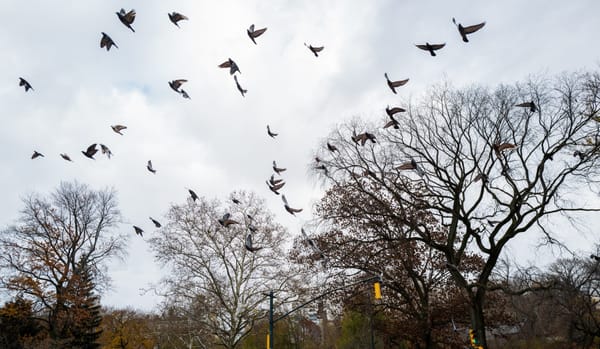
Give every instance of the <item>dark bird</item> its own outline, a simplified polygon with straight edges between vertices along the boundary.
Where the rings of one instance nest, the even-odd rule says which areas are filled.
[[[172,23],[178,27],[179,27],[178,22],[182,20],[188,20],[189,18],[182,14],[175,12],[173,12],[168,14],[169,18]]]
[[[188,191],[193,201],[195,202],[198,198],[197,194],[192,190],[190,189],[188,189]]]
[[[328,170],[326,166],[324,165],[326,164],[321,164],[314,167],[315,170],[320,170],[324,172],[326,176],[328,174]]]
[[[476,182],[480,180],[485,184],[488,183],[488,177],[487,175],[483,173],[479,173],[478,176],[477,174],[473,180],[475,182]]]
[[[595,260],[596,261],[600,261],[600,257],[596,255],[592,254],[591,256],[590,254],[590,258]]]
[[[339,151],[337,147],[333,145],[328,142],[327,143],[327,149],[331,152]]]
[[[230,75],[232,75],[237,72],[241,74],[241,72],[239,69],[238,65],[230,58],[228,58],[228,60],[218,65],[218,67],[223,68],[229,68]]]
[[[439,44],[429,44],[427,41],[424,45],[422,44],[418,44],[414,46],[418,47],[418,48],[429,52],[431,56],[436,56],[436,55],[435,51],[438,50],[442,49],[445,45],[445,43]]]
[[[135,31],[131,26],[135,19],[136,13],[136,11],[132,9],[128,12],[126,12],[123,8],[118,12],[116,12],[117,15],[120,21],[127,27],[133,31],[131,32],[135,32]]]
[[[72,159],[65,153],[61,153],[60,155],[64,160],[72,162]]]
[[[255,27],[253,23],[247,30],[248,37],[249,36],[253,43],[257,44],[255,40],[255,38],[256,38],[262,35],[267,29],[266,27],[261,29],[256,29],[255,31]]]
[[[267,127],[267,132],[270,137],[275,138],[277,135],[278,137],[278,134],[271,131],[270,127],[269,126],[268,124]]]
[[[156,170],[153,168],[152,161],[150,160],[148,160],[147,164],[147,168],[151,173],[156,174]]]
[[[479,30],[484,27],[485,23],[485,22],[480,23],[478,24],[465,27],[463,27],[461,23],[457,24],[455,18],[452,18],[453,23],[457,26],[459,32],[464,42],[469,42],[468,38],[467,37],[468,34],[471,34]]]
[[[98,149],[96,147],[97,143],[96,145],[95,143],[91,145],[84,151],[82,151],[82,154],[91,159],[93,159],[95,160],[93,156],[97,153]]]
[[[100,43],[100,47],[102,48],[106,47],[106,50],[109,51],[112,46],[118,47],[112,39],[106,33],[102,32],[102,37]]]
[[[30,90],[34,90],[28,81],[21,77],[19,77],[19,86],[23,86],[26,92]]]
[[[181,92],[182,97],[186,99],[191,99],[191,98],[185,90],[181,89],[180,94]]]
[[[290,207],[286,198],[285,195],[282,195],[282,201],[284,202],[284,206],[287,212],[293,215],[295,215],[295,213],[298,213],[302,211],[304,209],[295,209]]]
[[[285,182],[278,182],[277,184],[273,184],[268,181],[266,181],[267,185],[271,191],[277,195],[281,194],[279,192],[279,191],[285,184]]]
[[[390,80],[386,72],[384,75],[387,81],[387,84],[394,94],[397,94],[396,89],[396,87],[399,87],[405,85],[409,80],[408,78],[403,80],[393,81]]]
[[[122,125],[112,125],[111,127],[113,131],[117,133],[117,134],[124,135],[120,132],[123,130],[128,128],[127,127]]]
[[[238,224],[240,223],[230,218],[231,216],[231,214],[229,213],[225,213],[222,218],[218,219],[218,221],[223,227],[227,227],[234,224]]]
[[[241,204],[241,201],[235,198],[232,198],[232,201],[233,203],[238,205]]]
[[[282,174],[280,173],[286,171],[286,168],[281,168],[277,167],[276,161],[274,159],[273,164],[272,168],[278,175]]]
[[[156,228],[161,228],[162,225],[160,224],[161,223],[151,217],[149,217],[151,221],[152,221]]]
[[[271,174],[270,180],[269,178],[269,183],[272,185],[277,185],[283,182],[283,179],[275,179],[273,174],[272,176]]]
[[[33,155],[32,153],[31,159],[35,159],[39,157],[44,157],[44,155],[43,154],[39,152],[34,150]]]
[[[133,227],[135,231],[136,234],[142,237],[143,237],[143,232],[145,232],[141,228],[134,225]]]
[[[242,94],[243,98],[245,95],[246,92],[247,94],[247,90],[242,88],[238,81],[237,76],[238,75],[234,75],[234,80],[235,80],[238,91]]]
[[[397,107],[390,108],[388,105],[385,110],[387,115],[391,117],[393,117],[395,114],[403,112],[406,112],[405,108]]]
[[[494,143],[492,146],[495,152],[497,157],[500,157],[500,154],[505,151],[509,151],[515,149],[516,147],[516,145],[511,143],[505,143]]]
[[[169,82],[169,85],[175,92],[180,93],[181,93],[180,88],[182,84],[188,81],[189,80],[183,79],[178,79]]]
[[[245,243],[245,247],[248,251],[253,252],[259,251],[260,250],[264,248],[262,247],[253,247],[252,238],[252,233],[248,233],[248,234],[246,237]]]
[[[311,45],[307,45],[305,42],[304,45],[317,57],[318,57],[318,53],[322,51],[324,48],[324,46],[319,47],[315,47]]]
[[[408,162],[406,162],[396,167],[397,170],[415,170],[419,176],[423,176],[424,174],[423,170],[420,167],[417,162],[413,159],[412,159]]]
[[[391,127],[392,127],[395,129],[399,129],[399,123],[393,116],[389,116],[390,120],[385,124],[383,128],[385,129]]]
[[[585,159],[586,155],[585,153],[578,150],[576,150],[575,152],[574,150],[573,157],[579,157],[582,162]]]
[[[376,138],[373,134],[366,132],[363,133],[357,135],[355,134],[350,138],[356,143],[361,143],[361,146],[364,146],[369,139],[372,143],[376,143]]]
[[[536,104],[532,101],[528,102],[526,102],[518,104],[517,104],[514,106],[520,107],[529,108],[529,111],[533,113],[537,110],[537,108]]]
[[[100,144],[100,146],[102,154],[104,154],[110,159],[113,154],[112,153],[110,149],[106,146],[102,144]]]
[[[308,236],[303,228],[301,228],[301,232],[304,238],[304,239],[311,248],[315,252],[319,255],[319,258],[325,258],[325,256],[321,249],[319,248],[314,240],[308,237]]]

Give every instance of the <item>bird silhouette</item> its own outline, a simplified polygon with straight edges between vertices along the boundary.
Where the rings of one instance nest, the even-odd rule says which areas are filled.
[[[517,104],[514,106],[520,107],[529,108],[529,110],[532,114],[533,113],[537,110],[537,108],[536,104],[532,101],[528,102],[526,102],[518,104]]]
[[[238,91],[240,92],[243,97],[245,97],[245,93],[247,93],[247,90],[242,88],[238,81],[237,76],[238,75],[234,75],[234,80],[235,80]]]
[[[478,173],[473,180],[475,182],[479,181],[480,179],[484,184],[488,183],[488,177],[487,175],[483,173]]]
[[[418,44],[414,46],[418,47],[418,48],[429,52],[431,56],[436,56],[436,55],[435,51],[438,50],[442,49],[445,45],[445,43],[439,44],[430,44],[427,42],[424,44]]]
[[[265,247],[255,247],[253,246],[252,237],[252,233],[248,233],[245,240],[245,245],[244,245],[247,250],[253,253],[260,250],[264,248]]]
[[[232,219],[231,218],[231,214],[229,213],[225,213],[222,218],[218,219],[218,221],[222,227],[227,227],[234,224],[238,224],[240,223]]]
[[[160,224],[161,223],[151,217],[149,217],[151,221],[152,221],[156,228],[161,228],[162,225]]]
[[[35,159],[39,157],[43,157],[45,156],[41,153],[35,150],[34,149],[33,155],[32,153],[31,159]]]
[[[191,189],[188,189],[188,191],[191,197],[194,202],[199,198],[195,192]]]
[[[383,128],[385,129],[391,127],[392,127],[395,129],[399,129],[399,123],[393,116],[389,116],[390,120],[385,124]]]
[[[269,179],[268,183],[270,183],[270,185],[277,185],[285,181],[282,180],[284,179],[276,179],[275,180],[274,175],[271,175],[270,179]]]
[[[575,152],[574,150],[573,157],[579,157],[582,162],[585,159],[586,155],[584,152],[577,150]]]
[[[355,134],[350,138],[356,143],[361,143],[361,147],[365,145],[367,141],[371,141],[372,143],[376,143],[376,136],[368,132],[363,133],[357,135]]]
[[[82,154],[91,159],[94,159],[94,155],[96,154],[98,150],[96,147],[97,144],[95,143],[91,145],[84,151],[82,151]]]
[[[405,108],[397,107],[390,108],[388,105],[385,110],[387,115],[391,117],[393,117],[395,114],[403,112],[406,112]]]
[[[230,75],[232,75],[237,72],[241,74],[241,72],[239,69],[238,65],[230,58],[228,58],[228,60],[218,65],[218,67],[223,68],[229,68]]]
[[[114,132],[120,135],[124,135],[120,132],[123,130],[128,128],[127,127],[122,125],[112,125],[111,127]]]
[[[270,127],[271,126],[267,125],[267,131],[268,135],[272,138],[276,138],[274,137],[278,136],[278,134],[271,131]]]
[[[135,19],[136,13],[136,11],[132,9],[128,12],[126,12],[123,8],[118,12],[116,12],[117,15],[120,21],[127,27],[133,31],[131,32],[135,32],[135,31],[131,26]]]
[[[106,47],[106,50],[109,51],[112,46],[119,48],[111,38],[110,36],[103,32],[101,32],[102,36],[100,43],[100,47],[102,48]]]
[[[102,154],[104,154],[110,159],[113,154],[112,153],[110,149],[105,145],[104,144],[100,144],[100,146]]]
[[[237,205],[241,204],[241,201],[236,198],[232,198],[232,202]]]
[[[180,91],[180,88],[182,84],[188,81],[189,80],[183,79],[178,79],[169,82],[169,86],[176,92],[183,95],[184,98],[189,98],[189,95],[188,97],[186,92],[181,89]],[[185,96],[184,94],[185,92]]]
[[[262,35],[267,29],[266,27],[261,29],[256,29],[255,31],[255,27],[253,23],[247,30],[247,34],[254,44],[257,44],[255,40],[255,38],[256,38]]]
[[[191,98],[185,90],[181,89],[180,94],[181,92],[182,97],[186,99],[191,99]]]
[[[424,174],[423,170],[420,167],[417,162],[413,159],[410,160],[410,161],[402,163],[402,164],[396,167],[397,170],[415,170],[419,176],[423,176]]]
[[[153,167],[152,161],[150,160],[148,160],[147,164],[147,168],[151,173],[156,174],[156,170]]]
[[[139,227],[134,225],[133,227],[135,231],[136,234],[142,237],[143,237],[143,231],[144,233],[143,229]]]
[[[505,151],[512,150],[516,148],[516,145],[511,143],[505,143],[507,142],[503,143],[494,143],[492,146],[493,149],[498,157],[500,157],[501,153]]]
[[[61,153],[60,155],[64,160],[72,162],[72,159],[65,153]]]
[[[189,18],[184,15],[177,12],[173,12],[168,14],[169,18],[172,23],[178,27],[179,27],[178,22],[182,20],[188,20]]]
[[[384,75],[386,79],[388,87],[391,89],[394,94],[397,94],[396,89],[396,87],[399,87],[405,85],[409,80],[408,78],[403,80],[393,81],[390,80],[387,73],[384,73]]]
[[[282,195],[282,200],[284,204],[284,208],[285,208],[287,212],[295,216],[295,213],[298,213],[302,211],[304,209],[295,209],[290,207],[286,198],[285,195]]]
[[[316,243],[313,239],[309,238],[304,229],[305,228],[301,228],[301,234],[303,235],[304,239],[307,243],[313,250],[315,252],[319,255],[319,258],[325,258],[325,255],[322,250],[318,247]]]
[[[19,77],[19,86],[23,86],[25,90],[25,92],[28,92],[30,90],[34,90],[28,81],[21,77]]]
[[[287,170],[288,169],[284,168],[277,167],[276,161],[274,159],[273,163],[273,166],[272,167],[275,172],[279,175],[280,175],[282,171],[283,172]]]
[[[465,27],[462,26],[462,24],[456,22],[455,18],[452,18],[452,22],[456,25],[461,36],[463,41],[465,42],[469,42],[468,38],[467,37],[468,34],[471,34],[479,30],[484,27],[485,23],[485,22],[480,23],[478,24]]]
[[[327,143],[327,149],[331,152],[339,151],[337,147],[333,145],[328,142]]]
[[[273,184],[268,181],[266,181],[267,185],[271,191],[277,195],[281,194],[279,192],[279,191],[285,184],[285,182],[279,182],[275,184]]]
[[[320,56],[317,54],[322,51],[324,48],[324,46],[319,47],[315,47],[311,45],[307,45],[305,42],[304,44],[315,56],[316,57]]]

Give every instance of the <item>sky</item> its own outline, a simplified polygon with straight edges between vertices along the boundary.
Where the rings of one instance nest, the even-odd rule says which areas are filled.
[[[31,192],[50,193],[63,181],[77,180],[95,189],[116,188],[124,222],[120,229],[133,233],[132,223],[153,231],[148,215],[160,220],[171,204],[185,202],[189,187],[202,196],[224,200],[235,189],[253,190],[263,197],[279,221],[296,236],[301,225],[312,219],[311,210],[324,190],[308,171],[315,152],[333,127],[354,117],[381,119],[386,106],[417,99],[431,86],[446,81],[459,88],[475,84],[492,87],[524,80],[531,75],[555,75],[564,72],[599,69],[600,46],[595,45],[600,27],[600,2],[594,0],[571,2],[551,0],[513,1],[418,1],[380,0],[273,1],[113,0],[0,0],[0,98],[1,102],[0,155],[4,163],[0,176],[0,225],[2,229],[16,221],[24,196]],[[168,271],[155,264],[145,240],[131,237],[126,260],[111,262],[112,289],[101,298],[104,305],[151,310],[162,300],[153,293],[140,293]],[[265,184],[273,160],[287,169],[285,192],[291,206],[305,208],[297,219],[286,213],[279,197],[272,195]],[[93,162],[79,153],[92,143],[105,143],[115,154],[111,160],[99,155]],[[242,98],[227,70],[216,66],[231,57],[241,69],[238,79],[248,93]],[[463,44],[451,17],[467,26],[485,21],[485,27]],[[115,13],[121,8],[137,10],[133,33],[120,22]],[[397,96],[389,91],[383,75],[386,71],[392,79],[411,78]],[[446,42],[446,46],[433,58],[413,45]],[[591,233],[571,239],[572,249],[584,249],[596,242]],[[187,78],[183,87],[192,98],[187,101],[170,89],[168,81]],[[245,33],[250,24],[269,29],[253,44]],[[108,34],[119,45],[108,52],[99,46],[102,31]],[[166,14],[174,10],[190,17],[176,28]],[[520,239],[510,248],[517,256],[536,242]],[[35,90],[26,93],[17,83],[20,76],[29,81]],[[325,46],[318,59],[303,45]],[[116,123],[128,126],[121,137],[109,128]],[[266,134],[266,124],[280,136],[273,140]],[[69,164],[58,156],[65,151],[75,161]],[[146,161],[153,160],[155,176],[146,170]],[[31,161],[34,149],[46,155]]]

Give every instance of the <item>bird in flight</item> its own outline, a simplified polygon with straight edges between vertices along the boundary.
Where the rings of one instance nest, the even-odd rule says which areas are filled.
[[[113,155],[111,151],[106,145],[102,144],[100,144],[102,154],[104,154],[110,159],[112,155]]]
[[[279,192],[279,191],[285,184],[285,182],[282,182],[284,181],[279,179],[275,180],[273,179],[273,175],[271,178],[271,181],[266,181],[267,185],[271,191],[277,195],[281,194]]]
[[[260,250],[264,248],[265,247],[255,247],[253,246],[252,237],[252,233],[248,233],[245,240],[245,247],[248,251],[253,252],[259,251]]]
[[[278,134],[271,131],[270,127],[271,126],[267,125],[267,132],[270,137],[275,138],[277,135],[278,137]]]
[[[424,174],[423,170],[420,167],[414,159],[411,159],[411,160],[400,165],[395,168],[398,170],[415,170],[419,176],[423,176]]]
[[[304,209],[295,209],[289,206],[288,202],[285,196],[286,195],[282,195],[282,200],[284,203],[284,207],[289,214],[295,215],[295,213],[298,213],[302,211]]]
[[[156,170],[153,168],[152,161],[150,160],[148,160],[147,164],[147,168],[151,173],[156,174]]]
[[[188,96],[187,92],[180,88],[182,84],[188,81],[189,80],[183,79],[178,79],[169,82],[169,86],[176,92],[182,95],[183,98],[190,99],[189,94]]]
[[[331,152],[339,151],[337,147],[333,145],[328,142],[327,143],[327,149]]]
[[[361,146],[364,146],[369,139],[372,143],[376,143],[376,138],[373,134],[366,132],[360,134],[356,135],[356,134],[351,137],[352,140],[356,143],[361,143]]]
[[[173,12],[168,14],[169,18],[172,23],[178,27],[179,27],[178,22],[182,20],[188,20],[189,18],[184,15],[177,12]]]
[[[315,47],[311,45],[307,45],[305,42],[304,45],[316,56],[314,57],[318,57],[318,53],[322,51],[324,48],[324,46],[319,47]]]
[[[25,90],[25,92],[28,92],[30,90],[34,90],[28,81],[21,77],[19,77],[19,86],[23,86]]]
[[[135,19],[136,13],[137,12],[133,9],[128,12],[124,11],[126,10],[122,8],[121,9],[118,13],[117,11],[116,13],[120,21],[127,27],[133,31],[131,32],[135,32],[135,31],[131,26]]]
[[[156,228],[161,228],[162,225],[160,224],[161,223],[151,217],[149,217],[151,221],[152,221]]]
[[[429,52],[431,56],[436,56],[436,55],[435,51],[438,50],[442,49],[445,45],[445,43],[439,44],[430,44],[427,42],[424,44],[418,44],[414,46],[418,47],[418,48]]]
[[[84,151],[82,151],[82,154],[91,159],[94,159],[94,155],[96,154],[98,150],[96,147],[97,143],[96,145],[95,143],[91,145]]]
[[[286,168],[281,168],[277,167],[276,161],[274,159],[273,163],[273,166],[272,167],[275,172],[279,175],[280,175],[282,171],[283,172],[287,170]]]
[[[35,159],[39,157],[44,157],[44,155],[43,154],[39,152],[34,150],[33,155],[32,153],[31,159]]]
[[[128,128],[127,127],[122,125],[112,125],[111,127],[114,132],[120,135],[124,135],[120,132],[123,130]]]
[[[389,115],[390,121],[389,121],[385,124],[383,128],[385,129],[391,127],[392,127],[395,129],[399,129],[399,123],[393,116]]]
[[[406,112],[405,108],[397,107],[390,108],[388,105],[385,110],[387,115],[391,117],[393,117],[395,114],[403,112]]]
[[[484,27],[485,23],[485,22],[465,27],[462,26],[462,24],[456,22],[455,18],[452,18],[453,23],[457,26],[459,32],[464,42],[469,42],[467,35],[471,34],[479,30]]]
[[[133,227],[135,231],[136,234],[142,237],[143,237],[143,231],[144,233],[143,229],[139,227],[134,225]]]
[[[241,74],[241,72],[239,69],[238,65],[230,58],[228,58],[228,60],[218,65],[219,68],[229,68],[230,75],[232,75],[237,72]]]
[[[517,104],[514,106],[520,107],[529,108],[529,111],[533,113],[537,110],[537,108],[536,104],[532,101],[528,102],[526,102],[518,104]]]
[[[255,40],[255,38],[256,38],[262,35],[267,29],[266,27],[261,29],[256,29],[255,31],[255,27],[253,23],[247,30],[247,33],[249,37],[252,41],[253,43],[257,44]]]
[[[387,81],[387,84],[394,94],[397,94],[396,89],[396,87],[399,87],[404,85],[409,81],[408,77],[407,79],[395,81],[391,81],[388,76],[386,72],[384,75]]]
[[[238,224],[240,223],[232,219],[231,218],[231,214],[229,213],[225,213],[222,218],[218,219],[218,221],[222,227],[227,227],[234,224]]]
[[[192,189],[188,189],[188,191],[190,195],[190,196],[194,202],[199,199],[197,195]]]
[[[499,156],[500,158],[500,154],[504,151],[508,150],[512,150],[516,148],[516,145],[511,143],[505,143],[494,143],[492,146],[498,158]]]
[[[100,43],[100,47],[102,48],[106,47],[106,50],[109,51],[112,46],[118,47],[112,39],[106,33],[102,32],[102,37]]]
[[[242,94],[243,97],[245,97],[245,93],[247,93],[247,90],[242,88],[238,81],[237,76],[238,75],[234,75],[234,80],[235,80],[238,91]]]
[[[241,201],[236,198],[232,198],[232,202],[237,205],[241,204]]]
[[[60,155],[64,160],[72,162],[72,159],[65,153],[61,153]]]
[[[319,248],[314,240],[308,237],[308,236],[303,228],[301,228],[301,234],[303,235],[304,239],[313,250],[315,252],[319,255],[320,258],[325,258],[325,256],[321,249]]]

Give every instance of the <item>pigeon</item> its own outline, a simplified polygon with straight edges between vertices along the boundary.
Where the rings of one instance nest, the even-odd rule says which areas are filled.
[[[303,228],[301,228],[301,232],[304,237],[305,240],[308,244],[313,250],[315,252],[321,257],[319,258],[325,258],[325,256],[321,249],[319,248],[314,240],[308,237],[308,236]]]
[[[153,168],[152,161],[150,160],[148,160],[147,164],[147,168],[151,173],[156,174],[156,170]]]
[[[409,80],[408,78],[403,80],[393,81],[390,80],[386,72],[384,75],[387,81],[387,84],[394,94],[397,94],[396,89],[396,87],[399,87],[405,85]]]
[[[143,232],[145,232],[141,228],[134,225],[133,227],[135,231],[136,234],[142,237],[143,237]]]
[[[456,22],[455,18],[452,18],[453,23],[457,26],[459,32],[464,42],[469,42],[469,41],[467,37],[468,34],[471,34],[481,29],[485,24],[485,22],[480,23],[478,24],[465,27],[462,26],[462,24]]]
[[[250,233],[247,234],[245,242],[245,247],[248,251],[253,252],[259,251],[260,250],[264,248],[262,247],[253,247],[252,238],[252,234]]]
[[[429,44],[427,41],[424,45],[422,44],[418,44],[414,46],[418,47],[418,48],[429,52],[431,56],[436,56],[436,55],[435,51],[438,50],[442,49],[445,45],[445,43],[439,44]]]
[[[416,170],[420,177],[424,175],[424,173],[420,167],[414,159],[412,159],[408,162],[406,162],[396,167],[397,170]]]
[[[245,95],[246,92],[247,94],[247,90],[242,88],[238,81],[237,76],[238,75],[234,75],[234,80],[235,80],[238,91],[242,94],[243,98]]]
[[[275,179],[273,174],[272,176],[271,174],[270,180],[269,178],[269,183],[272,185],[276,185],[283,182],[283,179]]]
[[[223,215],[224,216],[220,219],[218,219],[218,221],[223,227],[227,227],[234,224],[238,224],[240,223],[230,218],[231,216],[230,212]]]
[[[333,145],[328,142],[327,143],[327,149],[331,152],[339,151],[337,147]]]
[[[113,154],[112,153],[110,149],[106,146],[102,144],[100,144],[102,154],[104,154],[110,159]]]
[[[135,19],[136,13],[136,11],[132,9],[128,12],[126,12],[123,8],[118,12],[116,12],[117,15],[120,21],[127,27],[133,31],[131,32],[135,32],[135,31],[131,26]]]
[[[394,129],[399,129],[399,123],[393,116],[389,116],[390,120],[385,124],[383,128],[385,129],[393,126]]]
[[[44,155],[43,154],[39,152],[34,150],[34,153],[32,154],[31,159],[35,159],[39,157],[44,157]]]
[[[197,194],[192,190],[190,189],[188,189],[188,191],[193,201],[195,202],[198,198]]]
[[[25,90],[25,92],[28,92],[30,90],[34,90],[29,82],[24,79],[25,78],[19,77],[19,86],[23,86]]]
[[[282,195],[282,201],[284,202],[284,206],[287,212],[288,212],[293,215],[295,215],[295,213],[298,213],[302,211],[304,209],[295,209],[290,207],[285,196],[286,195]]]
[[[256,38],[262,35],[267,29],[266,27],[261,29],[256,29],[255,31],[255,27],[254,24],[252,24],[247,31],[247,34],[254,44],[257,44],[255,40],[255,38]]]
[[[267,185],[271,191],[277,195],[281,194],[277,191],[280,190],[285,184],[285,182],[281,182],[276,184],[272,184],[268,182],[270,181],[266,181]]]
[[[96,145],[95,143],[91,145],[84,151],[82,151],[82,154],[91,159],[93,159],[95,160],[93,156],[97,153],[98,149],[96,147],[97,143]]]
[[[516,145],[511,143],[494,143],[492,146],[498,158],[503,151],[508,150],[512,150],[516,148]]]
[[[100,43],[100,47],[102,48],[106,47],[106,50],[109,51],[112,46],[118,47],[112,39],[106,33],[102,32],[102,37]]]
[[[318,57],[318,53],[322,51],[324,48],[324,46],[319,47],[315,47],[311,45],[307,45],[305,42],[304,45],[316,56],[314,57]]]
[[[517,104],[514,106],[520,107],[529,108],[529,110],[532,114],[533,113],[537,110],[537,108],[536,104],[532,101],[528,102],[526,102],[518,104]]]
[[[278,134],[271,131],[270,127],[271,126],[267,125],[267,131],[268,135],[272,138],[276,138],[274,137],[278,136]]]
[[[181,14],[176,12],[173,12],[168,14],[169,18],[172,23],[178,27],[179,27],[178,22],[182,20],[188,20],[189,18],[184,15]]]
[[[128,128],[127,127],[122,125],[112,125],[111,127],[114,132],[120,135],[124,135],[120,132],[123,130]]]
[[[149,217],[151,221],[152,221],[156,228],[160,228],[163,226],[160,224],[161,223],[151,217]]]
[[[181,93],[181,91],[179,90],[182,84],[188,81],[189,80],[183,79],[178,79],[169,82],[169,86],[176,92]]]
[[[61,153],[60,155],[64,160],[72,162],[72,159],[65,153]]]
[[[393,117],[395,114],[403,112],[406,112],[405,108],[397,107],[390,108],[388,105],[385,110],[387,115],[391,117]]]
[[[277,167],[276,161],[274,159],[273,163],[273,166],[272,167],[275,172],[279,175],[280,175],[282,171],[283,172],[287,170],[286,168],[281,168]]]
[[[229,68],[230,75],[232,75],[236,73],[237,72],[241,74],[241,72],[239,69],[238,65],[230,58],[228,58],[228,60],[218,65],[218,67],[223,68]]]
[[[361,143],[361,146],[364,146],[369,139],[372,143],[376,143],[376,138],[373,134],[366,132],[360,134],[356,135],[356,134],[351,137],[352,140],[356,143]]]

